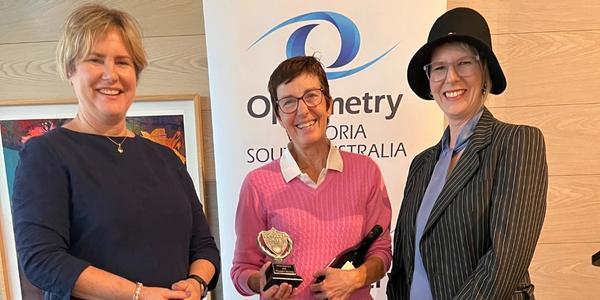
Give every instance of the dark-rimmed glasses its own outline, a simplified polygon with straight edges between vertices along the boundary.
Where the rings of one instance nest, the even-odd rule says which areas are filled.
[[[479,56],[467,56],[460,59],[456,61],[451,63],[443,62],[433,62],[424,66],[423,68],[426,74],[428,79],[433,82],[439,82],[445,80],[447,76],[448,71],[451,65],[453,66],[457,74],[462,77],[466,77],[474,75],[476,71],[480,68],[479,60],[480,61]]]
[[[293,113],[297,111],[300,100],[303,100],[307,107],[314,107],[318,105],[322,102],[324,93],[322,89],[313,89],[306,91],[302,97],[298,97],[290,96],[282,98],[276,101],[276,103],[280,110],[284,113],[289,114]]]

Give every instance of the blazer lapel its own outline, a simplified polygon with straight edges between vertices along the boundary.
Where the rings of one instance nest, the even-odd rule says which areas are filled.
[[[455,199],[457,193],[460,192],[480,166],[479,152],[489,144],[491,140],[492,130],[492,126],[495,121],[492,114],[484,106],[484,111],[474,131],[468,146],[450,175],[433,207],[425,228],[423,236],[434,226],[450,203]]]
[[[415,190],[413,192],[414,198],[412,198],[417,200],[413,204],[409,206],[408,220],[403,224],[410,229],[404,232],[416,233],[416,220],[420,206],[423,200],[423,197],[433,172],[441,149],[440,144],[439,144],[427,150],[429,151],[420,159],[418,167],[417,165],[415,174],[410,174],[415,180],[411,184]],[[408,234],[410,248],[404,250],[414,252],[415,236],[414,234]]]
[[[401,253],[402,260],[405,264],[406,268],[406,272],[412,273],[414,266],[415,236],[416,228],[416,220],[419,208],[423,200],[423,197],[433,172],[440,150],[440,143],[426,150],[422,156],[418,156],[418,160],[413,161],[414,166],[411,166],[412,172],[409,172],[406,189],[410,192],[404,194],[405,197],[403,201],[400,214],[403,217],[398,219],[396,226],[396,230],[401,229],[399,232],[403,242],[395,243],[394,247],[401,247],[394,250],[395,255]],[[406,277],[406,284],[410,283],[408,277]]]

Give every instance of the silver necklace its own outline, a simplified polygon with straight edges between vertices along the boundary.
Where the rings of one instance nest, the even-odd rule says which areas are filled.
[[[124,150],[122,146],[125,141],[127,138],[127,136],[124,137],[119,143],[114,140],[110,137],[108,136],[104,136],[115,145],[117,146],[117,152],[121,154],[125,153],[124,152]],[[90,127],[97,132],[99,131],[93,126],[84,118],[78,114],[77,112],[76,117],[80,119]]]
[[[127,138],[127,136],[124,137],[119,143],[115,141],[110,137],[108,136],[104,136],[108,139],[114,144],[117,146],[117,153],[118,151],[121,155],[122,154],[124,153],[124,149],[123,149],[122,145]]]

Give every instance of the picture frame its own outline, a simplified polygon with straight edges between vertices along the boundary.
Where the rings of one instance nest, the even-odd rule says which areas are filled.
[[[10,196],[12,191],[11,185],[18,159],[18,151],[31,137],[42,134],[59,126],[76,115],[78,106],[76,99],[34,99],[30,100],[3,100],[0,105],[0,163],[0,281],[5,289],[0,288],[0,299],[31,299],[26,293],[35,288],[20,276],[15,246],[12,220]],[[127,114],[127,127],[136,134],[162,144],[172,149],[185,164],[194,184],[198,196],[204,208],[204,158],[200,95],[176,95],[142,96],[136,97]]]

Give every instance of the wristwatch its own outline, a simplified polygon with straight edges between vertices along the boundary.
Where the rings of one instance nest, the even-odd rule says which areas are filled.
[[[195,280],[202,286],[203,290],[202,294],[200,298],[200,299],[204,299],[206,296],[208,292],[208,284],[199,276],[195,274],[190,274],[187,278],[187,279],[191,279],[190,278]]]

